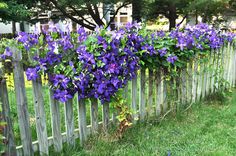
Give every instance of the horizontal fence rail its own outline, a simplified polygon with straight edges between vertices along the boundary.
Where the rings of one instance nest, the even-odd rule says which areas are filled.
[[[71,146],[75,146],[75,139],[79,138],[82,146],[90,134],[97,134],[101,128],[106,133],[110,125],[116,121],[115,116],[117,112],[111,110],[108,102],[103,104],[100,112],[100,102],[96,99],[88,99],[84,100],[78,99],[70,100],[63,104],[57,101],[53,97],[52,90],[48,89],[50,109],[50,117],[47,116],[45,110],[45,100],[42,80],[38,79],[32,82],[33,94],[34,101],[37,141],[32,141],[30,122],[28,108],[27,97],[25,91],[24,72],[20,61],[21,57],[19,52],[14,55],[13,65],[15,94],[16,96],[17,111],[21,142],[22,145],[16,146],[13,130],[13,122],[10,116],[10,108],[8,90],[5,79],[1,79],[0,84],[1,105],[3,110],[3,119],[7,124],[4,130],[7,148],[6,149],[6,155],[30,155],[34,155],[34,152],[38,152],[42,155],[49,155],[49,147],[53,145],[56,152],[62,151],[64,142]],[[213,51],[207,56],[208,60],[204,61],[201,56],[197,56],[189,62],[185,68],[177,72],[178,76],[170,79],[163,69],[142,69],[138,72],[138,76],[131,81],[126,88],[124,94],[125,98],[131,99],[128,104],[133,111],[133,122],[135,123],[138,119],[142,121],[149,116],[154,116],[159,117],[164,116],[171,111],[177,111],[182,108],[190,107],[194,103],[220,90],[223,90],[235,86],[236,80],[236,53],[234,44],[228,44],[221,48]],[[47,127],[51,125],[46,123],[47,118],[51,119],[52,136],[48,136]],[[64,114],[60,113],[60,105],[64,105]],[[61,124],[65,123],[65,132],[62,133]],[[61,116],[64,116],[64,122],[61,121]],[[76,111],[74,105],[78,105]]]

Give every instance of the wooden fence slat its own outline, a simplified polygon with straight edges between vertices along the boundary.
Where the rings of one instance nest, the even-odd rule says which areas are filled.
[[[54,148],[56,152],[58,152],[62,151],[62,142],[61,129],[60,116],[60,112],[59,103],[58,101],[54,99],[53,94],[53,90],[51,89],[49,90],[50,100],[51,117],[52,132]]]
[[[197,83],[197,101],[200,101],[202,89],[202,68],[201,63],[198,63],[198,68]]]
[[[73,104],[73,99],[69,99],[66,103],[65,101],[65,121],[66,127],[67,141],[68,145],[72,146],[73,148],[75,144],[74,130],[75,128],[74,123],[74,119]]]
[[[97,134],[98,132],[98,100],[94,98],[92,98],[91,101],[91,107],[90,111],[91,119],[92,132],[93,134]]]
[[[234,47],[233,50],[233,58],[234,56],[233,65],[233,87],[235,87],[236,81],[235,83],[236,79],[236,51]],[[233,46],[235,46],[234,43]]]
[[[211,94],[215,93],[214,92],[215,85],[215,81],[216,67],[216,60],[217,56],[216,58],[217,54],[217,52],[215,49],[213,52],[213,58],[212,67],[211,82]]]
[[[37,79],[32,81],[33,86],[34,104],[35,111],[36,125],[37,136],[39,144],[39,149],[40,155],[47,155],[49,154],[48,147],[47,133],[46,118],[45,110],[44,105],[43,92],[41,80],[40,78]]]
[[[233,58],[233,47],[231,43],[230,47],[231,46],[230,54],[228,55],[230,55],[229,59],[230,57],[230,62],[229,75],[229,84],[231,88],[232,86],[232,78],[233,74],[232,70],[233,66],[232,68]],[[234,63],[235,63],[235,62],[234,61]]]
[[[142,67],[141,71],[140,86],[140,91],[139,106],[139,114],[141,122],[143,119],[144,121],[146,109],[145,104],[146,103],[145,90],[146,89],[145,86],[146,81],[145,83],[146,75],[145,76],[146,72],[146,69],[143,69]]]
[[[201,72],[203,72],[202,79],[203,79],[202,86],[202,94],[201,92],[202,96],[201,94],[202,97],[200,98],[204,99],[206,95],[206,91],[207,79],[207,64],[204,59],[203,67],[203,71]]]
[[[79,116],[79,122],[80,138],[80,145],[81,143],[82,147],[87,139],[87,130],[86,115],[86,104],[84,99],[78,99],[78,104],[79,114],[78,112]]]
[[[162,99],[161,94],[162,90],[161,81],[162,76],[160,71],[158,70],[157,69],[155,76],[156,74],[156,79],[155,83],[156,89],[156,99],[155,97],[156,105],[156,115],[159,116],[160,116],[161,112],[161,103]]]
[[[137,77],[136,77],[132,79],[132,90],[131,88],[132,96],[132,106],[131,106],[134,113],[133,114],[133,122],[135,123],[138,118],[137,109]]]
[[[102,119],[103,123],[103,128],[105,133],[109,132],[108,131],[109,125],[110,116],[109,103],[105,102],[106,103],[102,104],[103,108],[102,106],[102,117],[103,121]]]
[[[181,100],[181,104],[185,105],[187,102],[187,85],[186,87],[187,78],[186,80],[187,74],[186,69],[183,69],[181,73],[182,73],[181,76],[181,93],[182,97]]]
[[[160,99],[162,99],[161,103],[163,110],[164,113],[167,112],[168,107],[167,98],[167,81],[165,79],[164,70],[161,70],[161,76],[162,74],[161,82],[162,90],[161,94],[162,98]]]
[[[152,115],[153,105],[153,78],[154,80],[153,74],[153,70],[150,70],[149,68],[149,80],[148,78],[149,82],[148,85],[149,83],[148,90],[148,97],[147,112],[150,117]]]
[[[13,125],[11,117],[10,107],[9,103],[8,92],[6,82],[5,78],[4,80],[3,78],[2,81],[0,77],[0,102],[2,106],[2,111],[3,119],[6,124],[6,126],[4,128],[3,134],[5,137],[6,142],[6,146],[4,154],[8,156],[15,156],[16,154],[16,148],[14,134],[13,129]],[[1,72],[0,75],[1,77]]]
[[[196,58],[194,58],[193,69],[193,75],[192,90],[192,94],[193,98],[192,96],[192,102],[196,102],[197,100],[197,88],[198,84],[196,83],[198,83],[197,79],[198,75],[198,63]]]
[[[193,77],[193,62],[192,60],[189,64],[188,62],[187,75],[187,102],[190,103],[192,102],[192,98],[193,97],[192,90],[193,85],[192,87]]]
[[[10,49],[13,53],[13,67],[14,83],[16,95],[17,111],[20,129],[21,140],[23,145],[23,151],[25,156],[30,156],[34,155],[32,143],[31,132],[30,128],[29,115],[27,105],[27,100],[25,87],[24,72],[22,62],[21,64],[22,55],[21,51],[15,48]]]

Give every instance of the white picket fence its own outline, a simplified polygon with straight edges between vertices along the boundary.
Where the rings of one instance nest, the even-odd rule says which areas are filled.
[[[59,106],[59,102],[53,99],[52,90],[48,91],[50,95],[50,103],[52,135],[48,137],[45,111],[42,84],[40,79],[32,82],[33,86],[34,103],[37,135],[38,141],[32,142],[31,132],[27,104],[27,98],[25,88],[24,72],[19,51],[14,57],[13,64],[14,82],[16,97],[17,111],[19,123],[21,140],[22,145],[16,147],[14,134],[12,124],[12,120],[10,117],[11,112],[10,107],[7,87],[5,78],[0,80],[0,95],[2,107],[2,116],[7,125],[4,130],[4,136],[7,138],[5,155],[18,155],[33,156],[35,151],[39,151],[41,155],[49,155],[49,147],[53,145],[55,151],[60,152],[63,147],[63,143],[67,143],[72,146],[75,145],[75,139],[79,138],[81,143],[84,144],[90,134],[97,134],[100,126],[102,126],[104,131],[107,131],[111,122],[115,123],[115,113],[111,115],[108,102],[100,106],[97,99],[90,99],[91,103],[90,108],[90,123],[86,123],[86,112],[87,106],[84,100],[77,100],[78,110],[78,121],[75,121],[75,117],[73,113],[73,105],[76,105],[71,100],[65,103],[64,107],[66,132],[61,133],[61,126]],[[124,88],[126,98],[131,99],[130,108],[135,112],[133,115],[134,122],[138,119],[143,122],[147,116],[160,117],[168,112],[177,110],[181,107],[186,107],[218,91],[226,89],[235,86],[236,76],[236,52],[233,44],[228,44],[218,50],[214,50],[207,56],[196,56],[193,60],[189,60],[187,67],[177,72],[178,76],[170,79],[163,69],[142,69],[138,73],[138,77],[134,79],[129,83],[129,87]],[[102,121],[98,120],[99,113],[97,108],[102,106]],[[199,61],[204,57],[209,59],[205,62]],[[79,122],[79,127],[75,129],[75,122]]]

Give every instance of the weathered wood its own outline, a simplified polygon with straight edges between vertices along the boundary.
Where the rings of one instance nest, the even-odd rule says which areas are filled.
[[[50,106],[51,118],[52,132],[54,148],[55,151],[58,152],[62,151],[62,142],[61,129],[60,116],[60,112],[59,103],[58,101],[54,99],[53,94],[53,90],[51,89],[49,90],[50,100]]]
[[[216,71],[215,76],[215,80],[214,93],[218,91],[219,89],[219,79],[221,78],[221,74],[218,72],[220,72],[221,64],[222,61],[221,60],[222,53],[223,55],[222,49],[220,49],[217,51],[216,60],[215,67]]]
[[[211,94],[213,94],[214,93],[215,83],[216,67],[216,63],[217,61],[216,60],[217,56],[216,58],[217,54],[216,55],[217,51],[214,50],[213,55],[212,69],[211,80]]]
[[[234,56],[233,65],[233,87],[235,87],[236,81],[236,51],[234,47],[233,50],[233,58]],[[233,46],[235,46],[234,43]]]
[[[201,97],[202,87],[202,67],[200,62],[198,60],[198,68],[197,83],[197,101],[200,101]]]
[[[145,76],[146,72],[146,69],[142,68],[141,71],[140,86],[140,93],[139,97],[140,95],[139,102],[139,114],[141,122],[143,119],[144,121],[146,110],[144,109],[146,109],[145,105],[146,101],[145,92],[145,84],[146,74]]]
[[[153,112],[153,78],[154,80],[153,74],[153,70],[150,70],[149,68],[149,80],[148,78],[149,82],[148,85],[149,83],[148,90],[148,97],[147,112],[150,117],[151,116]]]
[[[73,147],[75,146],[75,142],[74,131],[75,127],[74,124],[74,119],[73,104],[73,99],[69,99],[66,103],[65,101],[65,116],[66,132],[68,146],[69,145]]]
[[[26,156],[30,156],[34,155],[33,150],[31,134],[29,118],[29,115],[27,105],[27,100],[25,88],[24,72],[22,63],[21,62],[22,58],[22,54],[21,51],[15,48],[10,49],[13,53],[13,62],[12,60],[13,66],[14,83],[16,95],[17,111],[20,129],[21,141],[22,141],[24,154]]]
[[[161,103],[162,99],[161,94],[162,90],[161,81],[162,76],[160,70],[157,70],[155,76],[156,74],[156,79],[155,83],[156,87],[156,99],[155,97],[156,105],[156,115],[159,116],[160,116],[161,112]]]
[[[187,69],[183,69],[182,71],[181,78],[181,96],[182,94],[181,100],[181,104],[185,105],[187,102],[187,85],[186,87],[187,77],[186,79],[187,75]]]
[[[137,77],[136,77],[132,79],[132,90],[131,88],[132,96],[132,103],[131,107],[133,112],[134,112],[132,116],[134,117],[132,117],[133,119],[134,124],[138,119],[137,108]]]
[[[189,64],[188,62],[187,69],[187,102],[190,103],[192,102],[192,97],[193,97],[192,93],[192,89],[193,75],[193,63],[191,60]]]
[[[90,112],[91,120],[92,132],[93,134],[97,134],[98,132],[98,100],[94,98],[92,98],[91,101],[91,107]]]
[[[82,147],[87,139],[87,130],[86,115],[86,107],[85,100],[83,99],[78,99],[78,104],[79,114],[78,112],[79,116],[79,122],[80,138],[80,145],[81,143]]]
[[[161,80],[161,90],[162,88],[161,95],[161,104],[163,109],[163,113],[166,113],[168,108],[167,97],[167,81],[165,79],[165,74],[163,69],[161,69],[161,77],[162,75]]]
[[[124,87],[123,94],[123,98],[127,100],[128,98],[128,82]]]
[[[49,154],[48,145],[47,134],[46,117],[44,105],[43,92],[41,78],[39,78],[37,79],[32,81],[33,86],[34,104],[35,114],[36,122],[36,126],[37,136],[39,144],[39,151],[40,155],[47,155]]]
[[[196,102],[197,100],[197,89],[198,83],[197,85],[198,81],[197,82],[198,78],[197,80],[198,76],[198,63],[197,58],[194,58],[194,60],[193,67],[194,65],[193,70],[193,74],[192,89],[192,102]]]
[[[0,74],[0,102],[2,106],[2,114],[3,120],[6,124],[3,131],[3,134],[5,138],[6,146],[5,148],[4,155],[9,156],[15,156],[16,154],[16,148],[14,134],[13,129],[13,125],[11,117],[10,107],[9,103],[8,92],[7,88],[6,81],[5,79],[1,79],[1,72]]]
[[[206,95],[206,91],[207,79],[207,64],[205,60],[204,61],[203,65],[202,68],[203,66],[202,73],[202,87],[201,98],[204,99]]]
[[[102,104],[103,108],[102,106],[102,117],[103,121],[102,119],[103,123],[103,129],[106,134],[108,131],[109,126],[110,112],[109,107],[109,103],[105,102],[106,103]]]

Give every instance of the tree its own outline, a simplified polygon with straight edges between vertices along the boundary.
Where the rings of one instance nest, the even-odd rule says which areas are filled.
[[[184,18],[184,19],[186,18],[188,13],[186,10],[187,6],[188,7],[191,0],[153,0],[155,1],[146,0],[147,4],[145,10],[143,11],[146,16],[147,19],[150,20],[155,20],[159,15],[163,15],[165,17],[169,20],[169,30],[170,30],[176,26],[176,20],[181,14]]]
[[[212,0],[214,1],[206,0],[195,0],[191,2],[188,9],[190,11],[197,16],[201,16],[202,18],[202,22],[207,23],[212,21],[213,17],[217,17],[225,13],[229,8],[226,7],[229,5],[229,0]]]
[[[203,18],[203,22],[208,23],[212,22],[214,16],[215,18],[219,17],[225,14],[229,11],[234,11],[235,13],[236,7],[236,1],[234,0],[153,0],[155,1],[146,0],[147,4],[145,8],[143,8],[143,13],[146,17],[149,20],[153,20],[157,19],[158,16],[161,15],[165,16],[169,21],[169,28],[170,30],[176,26],[176,19],[180,16],[184,17],[180,23],[184,21],[188,16],[189,15],[201,16]]]
[[[60,14],[55,16],[62,16],[70,19],[74,22],[82,26],[91,30],[94,30],[96,26],[101,26],[105,25],[109,26],[114,20],[119,10],[124,7],[131,3],[131,0],[40,0],[40,5],[36,5],[33,7],[38,7],[42,13],[46,10],[56,10],[60,12]],[[105,4],[106,6],[110,6],[110,8],[101,16],[99,13],[99,7],[103,5],[101,4]],[[106,23],[104,22],[106,15],[107,14],[111,12],[113,14],[110,18],[110,21]],[[118,4],[115,10],[112,6],[114,6],[114,4]]]

